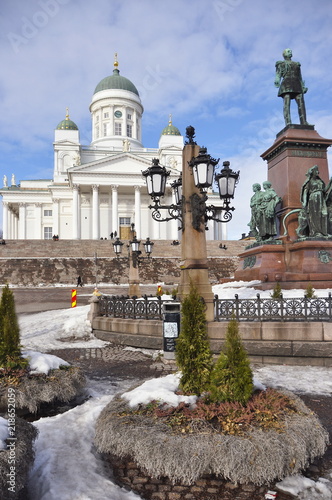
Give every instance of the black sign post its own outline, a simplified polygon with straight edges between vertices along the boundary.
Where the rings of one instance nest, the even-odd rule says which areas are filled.
[[[164,355],[165,359],[175,359],[175,351],[176,339],[178,338],[180,331],[180,303],[176,302],[165,302],[163,308],[164,306],[163,315],[163,345]]]

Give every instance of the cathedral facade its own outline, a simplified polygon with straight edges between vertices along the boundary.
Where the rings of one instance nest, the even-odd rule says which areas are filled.
[[[79,129],[69,116],[68,109],[66,116],[55,129],[54,145],[54,166],[53,179],[23,180],[17,184],[14,173],[9,180],[5,174],[0,192],[3,198],[3,239],[50,239],[56,237],[63,239],[108,239],[117,235],[122,239],[129,239],[133,223],[138,238],[165,239],[177,240],[181,238],[177,221],[161,223],[154,220],[148,207],[151,203],[142,174],[151,165],[154,158],[158,158],[161,165],[165,166],[170,172],[168,185],[181,175],[184,138],[169,118],[169,124],[162,130],[157,148],[145,148],[142,143],[142,117],[144,109],[137,89],[130,80],[120,75],[117,59],[115,60],[113,74],[105,78],[96,86],[90,106],[92,125],[92,141],[87,147],[80,143]],[[207,239],[226,239],[226,224],[212,222],[207,233]],[[168,205],[176,202],[169,186],[161,203]],[[218,207],[220,201],[219,196],[211,192],[208,200]]]

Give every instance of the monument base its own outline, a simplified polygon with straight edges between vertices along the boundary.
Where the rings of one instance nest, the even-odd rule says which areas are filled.
[[[273,289],[278,281],[284,289],[290,289],[295,288],[306,289],[309,283],[315,288],[325,288],[332,287],[332,237],[328,238],[310,238],[293,242],[277,239],[272,242],[260,245],[257,244],[247,248],[244,252],[239,255],[240,260],[239,265],[234,275],[235,281],[248,281],[257,280],[261,281],[259,288],[263,290],[269,289]]]

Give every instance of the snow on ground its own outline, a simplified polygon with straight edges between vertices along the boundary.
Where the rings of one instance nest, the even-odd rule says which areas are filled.
[[[80,406],[54,417],[42,418],[34,423],[39,430],[39,436],[36,441],[36,458],[29,482],[29,492],[33,500],[108,500],[132,500],[140,497],[116,486],[109,478],[93,447],[94,425],[101,410],[112,398],[115,393],[130,389],[123,382],[105,378],[90,380],[88,390],[91,398]],[[95,347],[103,347],[105,343],[94,338],[86,319],[89,306],[83,306],[78,308],[46,312],[19,316],[22,343],[25,349],[43,352],[56,348]],[[296,392],[323,395],[332,395],[332,368],[277,366],[266,366],[254,370],[255,380],[267,386],[283,388]],[[332,470],[329,475],[315,482],[301,476],[287,478],[279,484],[279,487],[296,495],[299,500],[332,500]],[[213,290],[221,298],[233,298],[236,292],[242,298],[256,297],[257,291],[252,288],[253,283],[235,283],[215,286]],[[283,296],[303,297],[304,290],[285,291]],[[316,295],[321,296],[326,295],[330,290],[317,290]],[[262,296],[269,297],[271,292],[261,292]],[[168,383],[164,381],[163,391],[167,389]],[[159,392],[154,380],[154,390]],[[141,389],[141,396],[146,389]]]
[[[183,402],[192,406],[197,400],[197,396],[187,396],[174,394],[179,387],[180,373],[176,374],[171,374],[161,378],[152,379],[145,382],[138,387],[128,392],[124,393],[122,397],[127,401],[130,407],[135,407],[141,404],[147,404],[154,400],[158,400],[174,407]]]
[[[39,436],[35,444],[36,454],[35,462],[31,472],[28,487],[30,497],[35,500],[130,500],[139,499],[140,497],[117,486],[106,476],[103,463],[93,448],[95,422],[104,406],[111,400],[112,396],[100,396],[91,399],[84,404],[54,417],[42,418],[33,424],[39,429]]]
[[[66,365],[64,366],[69,366],[69,363],[56,356],[28,350],[29,351],[22,351],[22,357],[28,359],[29,363],[29,367],[32,374],[43,374],[48,375],[49,371],[53,369],[57,369],[61,366]]]
[[[257,290],[252,287],[262,282],[258,281],[252,281],[248,282],[238,281],[240,282],[226,283],[213,286],[213,293],[219,296],[220,299],[234,299],[235,294],[239,294],[238,295],[240,299],[245,299],[256,298],[258,292],[261,298],[270,298],[273,290]],[[290,290],[282,290],[283,296],[285,298],[299,298],[304,297],[305,290],[301,289],[294,289]],[[331,287],[328,289],[315,289],[315,295],[318,297],[327,297],[332,291]]]
[[[6,418],[0,417],[0,450],[2,449],[6,449],[7,447],[6,439],[9,437],[8,426],[8,422]]]
[[[18,315],[22,343],[26,349],[37,350],[43,352],[53,349],[59,349],[71,347],[81,348],[104,347],[107,343],[95,338],[91,332],[91,326],[87,318],[90,306],[86,306],[29,314]],[[72,338],[72,342],[63,342],[67,338]]]

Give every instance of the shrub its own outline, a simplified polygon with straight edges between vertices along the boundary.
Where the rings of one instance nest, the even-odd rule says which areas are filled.
[[[199,395],[207,389],[210,380],[210,376],[212,365],[212,354],[209,343],[207,332],[207,328],[205,312],[205,303],[199,295],[196,288],[191,282],[189,295],[185,297],[182,303],[182,308],[181,331],[176,343],[176,361],[178,366],[182,373],[180,388],[187,394],[194,394]]]
[[[310,282],[308,285],[305,291],[305,295],[308,299],[317,298],[317,296],[315,294],[315,290]]]
[[[276,299],[281,299],[282,297],[282,291],[281,286],[279,282],[278,281],[274,287],[273,291],[271,295],[271,298]]]
[[[3,290],[0,303],[0,366],[13,369],[22,368],[26,367],[28,363],[21,355],[19,327],[15,308],[14,296],[8,285],[6,285]]]
[[[209,389],[209,399],[213,402],[238,402],[245,405],[253,393],[253,377],[249,359],[239,334],[238,325],[234,317],[228,324],[225,345],[211,373],[211,381]]]

